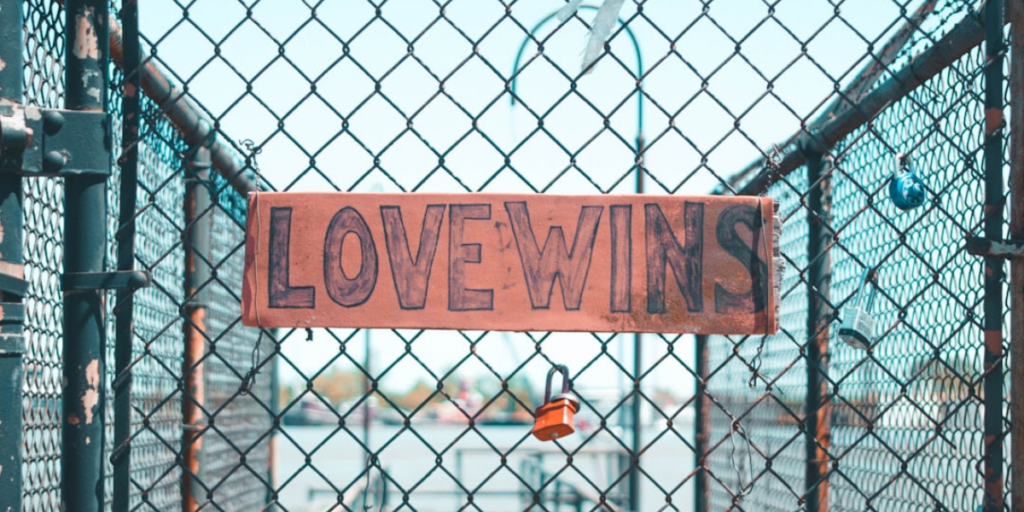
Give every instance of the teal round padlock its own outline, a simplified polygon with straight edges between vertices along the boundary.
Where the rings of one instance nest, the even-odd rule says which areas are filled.
[[[927,191],[923,181],[911,168],[908,157],[902,154],[897,154],[896,169],[891,178],[889,185],[889,192],[890,198],[896,207],[904,211],[910,210],[921,206],[926,202]]]

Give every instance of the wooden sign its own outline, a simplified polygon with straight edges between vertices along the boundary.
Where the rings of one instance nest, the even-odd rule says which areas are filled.
[[[637,332],[728,334],[773,334],[777,327],[777,222],[773,200],[759,197],[597,196],[474,194],[250,193],[242,306],[244,325],[271,327],[439,328],[473,330]]]

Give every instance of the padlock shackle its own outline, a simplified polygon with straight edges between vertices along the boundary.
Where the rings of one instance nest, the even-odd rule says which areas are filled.
[[[909,155],[901,153],[897,153],[895,156],[896,162],[892,174],[893,178],[898,177],[908,172],[911,166],[910,159]]]
[[[550,402],[551,394],[552,380],[555,373],[558,372],[562,373],[563,377],[561,394],[565,394],[569,392],[569,371],[566,365],[554,365],[549,371],[547,375],[544,399],[544,403]]]
[[[869,267],[864,269],[860,285],[858,289],[856,303],[856,304],[859,309],[865,297],[865,288],[869,281],[874,281],[877,276],[872,268]],[[872,288],[868,296],[868,301],[866,307],[864,308],[867,312],[871,312],[876,293],[876,289]]]

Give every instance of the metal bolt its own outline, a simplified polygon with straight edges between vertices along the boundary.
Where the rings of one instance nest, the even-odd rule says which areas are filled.
[[[58,111],[54,110],[47,110],[43,112],[43,124],[45,135],[54,135],[60,131],[64,125],[66,121],[65,117]]]
[[[67,158],[63,153],[56,151],[51,151],[46,153],[43,159],[42,166],[43,171],[47,173],[57,173],[67,164]]]

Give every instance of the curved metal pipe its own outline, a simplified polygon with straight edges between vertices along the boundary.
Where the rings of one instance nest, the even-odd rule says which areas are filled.
[[[527,45],[536,33],[545,25],[557,17],[558,11],[554,11],[535,25],[521,43],[517,52],[514,62],[510,84],[510,106],[516,106],[516,85],[522,57]],[[642,56],[637,38],[631,28],[619,18],[619,22],[623,27],[632,44],[637,61],[637,72],[638,84],[642,82],[644,70]],[[644,112],[643,107],[643,96],[639,84],[636,92],[638,96],[637,119],[637,144],[636,149],[638,153],[642,149]],[[597,11],[598,7],[587,5],[582,5],[577,9]]]

